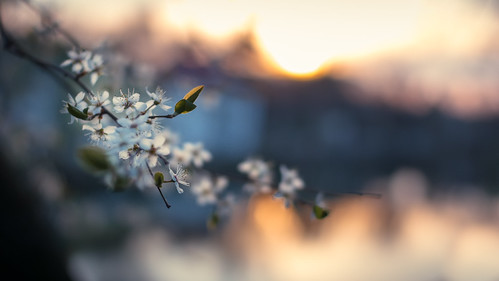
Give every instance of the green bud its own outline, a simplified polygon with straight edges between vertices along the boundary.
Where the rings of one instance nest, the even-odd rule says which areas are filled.
[[[160,188],[162,187],[162,183],[164,182],[164,177],[163,173],[159,172],[156,172],[154,175],[154,177],[155,185]]]
[[[197,106],[190,101],[183,99],[179,101],[178,101],[176,105],[175,106],[175,115],[187,113],[195,109],[196,107]]]
[[[87,120],[88,117],[86,113],[87,112],[83,112],[68,103],[67,105],[67,109],[70,114],[75,117],[79,119],[86,120]],[[85,110],[88,111],[88,108]]]
[[[183,99],[184,99],[191,102],[192,103],[194,103],[197,98],[201,92],[204,88],[204,85],[199,85],[201,86],[198,86],[189,91],[184,97]]]
[[[92,146],[88,146],[79,149],[78,154],[79,159],[81,160],[84,165],[92,171],[96,172],[100,172],[105,171],[111,169],[112,166],[107,157],[106,152],[102,149],[98,147]]]
[[[215,211],[214,214],[213,212],[207,222],[207,225],[208,229],[216,229],[218,225],[219,221],[219,217],[217,213]]]
[[[329,215],[329,210],[323,208],[317,205],[315,205],[313,206],[313,210],[314,216],[318,219],[323,219]]]
[[[114,175],[113,178],[112,185],[110,189],[115,192],[119,192],[123,191],[130,185],[131,181],[129,177],[118,175]]]

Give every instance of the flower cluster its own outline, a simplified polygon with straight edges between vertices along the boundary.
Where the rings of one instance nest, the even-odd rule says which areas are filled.
[[[276,189],[273,184],[273,178],[272,165],[269,163],[257,158],[250,158],[239,164],[238,168],[240,172],[246,174],[251,181],[245,185],[244,189],[252,193],[273,193],[274,198],[284,198],[285,206],[288,208],[295,198],[297,190],[301,190],[305,187],[305,183],[300,177],[297,170],[288,168],[282,164],[279,168],[281,177]]]
[[[179,144],[178,136],[163,126],[159,120],[164,117],[169,119],[192,111],[198,106],[194,103],[205,86],[196,86],[172,107],[168,104],[170,100],[162,89],[158,88],[152,92],[145,88],[146,95],[142,95],[134,90],[121,91],[113,96],[107,91],[93,92],[81,81],[81,77],[89,76],[90,83],[94,86],[103,72],[104,66],[102,57],[89,51],[81,49],[79,44],[63,31],[62,35],[71,41],[75,48],[67,53],[68,58],[58,66],[37,59],[22,48],[2,29],[2,37],[10,47],[7,51],[46,69],[56,69],[57,73],[77,84],[84,92],[77,93],[74,97],[69,93],[61,112],[70,114],[70,124],[77,122],[88,137],[93,146],[81,148],[78,154],[81,160],[92,170],[103,175],[106,183],[112,190],[121,190],[131,185],[143,188],[150,186],[158,189],[166,206],[170,207],[161,189],[165,183],[170,183],[178,193],[184,193],[184,187],[189,187],[199,205],[210,206],[213,210],[207,226],[217,226],[220,216],[228,215],[235,205],[235,196],[226,192],[229,182],[226,176],[216,176],[202,169],[203,165],[211,160],[212,156],[200,142]],[[280,183],[275,184],[272,164],[253,157],[239,164],[237,168],[249,178],[250,182],[244,185],[244,189],[252,193],[267,193],[284,199],[287,207],[297,201],[306,202],[297,197],[297,191],[305,188],[305,184],[296,170],[280,165]],[[314,217],[321,219],[328,215],[322,192],[312,204]],[[64,67],[70,67],[71,71],[66,71]],[[173,112],[168,114],[172,108]]]
[[[140,189],[149,186],[159,186],[154,180],[153,171],[160,169],[160,165],[166,165],[166,174],[170,175],[171,179],[160,183],[169,182],[174,183],[178,192],[183,193],[181,186],[189,186],[186,170],[193,164],[196,168],[201,168],[205,162],[211,160],[211,154],[203,148],[202,143],[184,143],[183,147],[177,146],[178,136],[162,126],[156,118],[156,111],[164,112],[172,107],[166,103],[170,100],[164,96],[165,92],[158,87],[154,93],[147,91],[146,100],[141,101],[141,94],[134,91],[120,92],[119,94],[111,98],[108,91],[98,92],[94,94],[78,93],[74,99],[70,94],[64,104],[63,111],[71,114],[71,121],[77,120],[82,123],[82,129],[87,132],[90,140],[95,146],[102,148],[110,164],[110,168],[105,170],[105,178],[108,185],[116,190],[118,183],[136,184]],[[170,162],[176,166],[175,173],[170,166]]]
[[[255,193],[259,192],[262,193],[271,193],[272,189],[273,176],[271,163],[262,160],[257,158],[250,158],[238,164],[238,170],[242,173],[246,174],[251,181],[244,185],[243,189],[251,193]]]
[[[86,50],[72,50],[67,53],[69,58],[62,62],[61,66],[65,67],[71,65],[71,71],[80,77],[90,73],[90,80],[92,85],[95,85],[98,79],[102,74],[103,68],[103,61],[102,56],[98,55]]]
[[[165,115],[172,107],[168,103],[171,99],[165,96],[165,91],[158,87],[153,93],[145,88],[145,96],[134,90],[120,91],[112,97],[108,91],[90,93],[80,92],[74,98],[69,94],[62,111],[71,115],[70,123],[79,122],[94,146],[82,156],[102,173],[108,186],[114,190],[120,190],[133,184],[140,188],[157,186],[167,207],[171,207],[160,190],[165,183],[171,183],[178,193],[184,193],[184,187],[188,187],[199,205],[213,207],[213,211],[208,222],[210,226],[217,225],[220,216],[228,215],[235,205],[235,196],[225,192],[230,181],[224,176],[216,176],[201,169],[205,163],[211,161],[213,155],[206,150],[201,142],[193,143],[188,142],[180,143],[177,135],[166,128],[159,122],[160,118],[172,118],[180,114],[189,112],[196,108],[194,102],[203,88],[199,86],[190,91],[175,105],[173,113]],[[305,188],[305,184],[296,170],[283,165],[279,166],[280,180],[276,185],[272,164],[257,158],[250,158],[238,165],[238,170],[247,175],[249,182],[244,185],[243,189],[251,193],[262,193],[271,194],[276,198],[283,198],[286,208],[297,200],[297,191]],[[78,75],[100,73],[102,62],[101,58],[87,51],[70,51],[68,60],[63,62],[63,66],[72,65],[72,70]],[[327,216],[322,199],[318,197],[313,210],[316,218]],[[91,78],[93,85],[97,79]]]

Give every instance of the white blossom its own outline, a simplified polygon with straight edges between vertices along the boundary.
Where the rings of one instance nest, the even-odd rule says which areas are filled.
[[[90,80],[92,85],[94,86],[98,79],[102,74],[102,70],[103,62],[102,56],[94,54],[92,52],[84,50],[76,51],[77,50],[72,50],[67,53],[69,58],[62,62],[61,66],[65,67],[66,66],[72,65],[71,71],[79,75],[90,73]]]
[[[108,100],[109,96],[109,92],[108,91],[104,91],[101,93],[97,92],[94,96],[90,97],[90,105],[88,111],[90,113],[93,115],[98,114],[100,114],[102,110],[102,107],[104,107],[110,104],[110,101]]]
[[[162,130],[161,133],[165,138],[164,146],[165,145],[166,145],[171,149],[178,143],[179,139],[179,138],[178,134],[175,133],[165,128],[165,129]],[[153,120],[155,120],[154,118]]]
[[[254,158],[250,158],[238,164],[238,170],[242,173],[247,174],[250,179],[257,181],[262,181],[263,179],[267,180],[272,178],[271,174],[270,164],[260,159]]]
[[[214,181],[210,176],[204,176],[197,183],[193,185],[191,190],[195,195],[197,199],[198,204],[203,205],[212,204],[216,204],[218,200],[217,195],[227,187],[228,183],[228,179],[222,176],[216,177]]]
[[[111,140],[109,153],[116,156],[117,155],[119,159],[123,159],[125,160],[131,157],[134,150],[135,145],[139,142],[140,138],[136,133],[128,128],[118,127],[116,130],[116,137]]]
[[[174,165],[178,166],[179,165],[185,166],[189,166],[191,161],[191,155],[188,151],[180,149],[181,148],[175,147],[172,152],[172,157],[170,162]]]
[[[252,193],[268,193],[272,191],[273,174],[271,168],[271,164],[260,159],[255,158],[251,158],[241,162],[238,166],[238,170],[243,173],[248,175],[252,182],[248,183],[243,186],[243,190]]]
[[[189,186],[191,184],[186,181],[187,173],[188,172],[184,169],[183,169],[181,165],[177,165],[176,173],[175,171],[174,173],[170,166],[169,169],[169,171],[171,178],[175,185],[178,193],[183,193],[183,189],[180,187],[180,183],[181,184],[185,186]]]
[[[163,110],[166,111],[172,108],[172,107],[165,104],[169,101],[170,101],[170,98],[165,97],[165,91],[158,87],[155,92],[149,92],[146,88],[146,93],[148,94],[151,99],[152,103],[151,105],[153,106],[157,106]],[[150,104],[147,105],[150,106]]]
[[[85,96],[85,92],[80,92],[73,98],[69,93],[68,95],[68,99],[67,101],[63,101],[64,105],[63,109],[60,112],[64,114],[70,113],[68,111],[68,105],[70,105],[76,108],[81,111],[82,111],[89,106],[87,104],[84,100]],[[78,118],[77,118],[70,114],[71,118],[69,123],[67,124],[72,124],[74,121],[78,122]]]
[[[242,189],[247,192],[250,193],[268,193],[272,192],[272,183],[271,181],[269,182],[249,182],[244,184]]]
[[[69,58],[64,61],[61,65],[62,67],[72,65],[72,71],[77,74],[90,71],[88,62],[91,58],[93,54],[89,51],[83,50],[79,51],[73,50],[71,50],[67,53]]]
[[[293,169],[290,169],[283,165],[281,165],[280,168],[281,176],[281,180],[278,186],[278,191],[274,194],[274,198],[282,198],[285,200],[285,204],[286,208],[290,206],[292,201],[295,197],[296,190],[303,189],[305,186],[304,182],[299,176],[297,170]]]
[[[290,169],[283,165],[281,165],[280,168],[281,176],[281,180],[278,187],[278,190],[284,193],[290,194],[295,192],[296,190],[303,189],[305,185],[303,180],[299,177],[297,170],[293,169]]]
[[[93,126],[92,126],[85,124],[82,127],[83,130],[87,130],[90,131],[90,139],[95,142],[98,143],[102,142],[106,142],[114,138],[114,135],[116,128],[115,126],[111,126],[103,127],[102,123],[98,123]]]
[[[326,206],[327,206],[324,198],[324,194],[322,192],[318,192],[316,196],[314,201],[315,205],[316,205],[322,208],[326,208]]]
[[[210,152],[204,149],[203,144],[199,142],[197,143],[185,143],[184,146],[184,151],[185,151],[190,155],[190,159],[195,166],[199,168],[202,167],[203,163],[211,160],[212,157]]]
[[[195,194],[198,204],[203,205],[211,204],[215,204],[217,201],[217,199],[215,191],[212,180],[206,177],[203,177],[197,184],[193,185],[191,190]]]
[[[156,166],[158,161],[158,155],[165,156],[170,153],[170,149],[164,145],[165,141],[165,136],[159,135],[152,139],[146,138],[142,138],[139,142],[140,147],[147,153],[144,154],[147,159],[148,166],[152,168]]]
[[[131,116],[134,112],[140,113],[146,109],[147,105],[144,103],[139,101],[140,97],[140,93],[133,93],[133,90],[131,95],[130,91],[129,90],[126,95],[120,90],[121,97],[113,97],[114,110],[119,113],[123,112],[124,111],[127,116]]]
[[[144,115],[142,115],[134,119],[126,118],[118,118],[117,122],[121,127],[118,129],[128,131],[128,132],[136,134],[138,136],[147,137],[151,137],[153,133],[153,129],[150,123],[148,123],[148,117]]]
[[[102,71],[103,61],[102,56],[94,54],[90,60],[88,60],[88,64],[90,72],[91,72],[90,76],[90,80],[92,85],[95,85],[99,77],[102,76]]]

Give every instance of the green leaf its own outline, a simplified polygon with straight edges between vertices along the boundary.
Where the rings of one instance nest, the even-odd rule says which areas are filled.
[[[86,167],[95,172],[101,172],[105,171],[110,170],[112,166],[107,157],[106,152],[102,149],[98,147],[92,146],[88,146],[79,149],[78,154],[79,158]]]
[[[315,205],[313,206],[313,210],[314,216],[318,219],[323,219],[329,215],[329,210],[323,208],[317,205]]]
[[[118,175],[113,175],[112,184],[113,185],[109,188],[113,191],[118,192],[124,191],[131,183],[131,181],[129,177]]]
[[[204,88],[204,85],[199,85],[201,86],[198,86],[189,91],[183,98],[184,99],[191,102],[192,103],[194,103],[197,98],[201,92]]]
[[[85,112],[80,111],[80,110],[73,106],[68,103],[67,105],[67,109],[70,114],[75,117],[79,119],[86,120],[87,120],[88,116]],[[86,110],[88,111],[88,107]]]
[[[175,108],[175,115],[187,113],[195,109],[196,107],[196,105],[189,101],[184,99],[181,100],[176,103]]]
[[[219,221],[219,217],[217,213],[212,213],[212,214],[209,219],[208,218],[207,225],[208,229],[216,229],[218,225]]]
[[[160,188],[161,188],[162,184],[164,181],[164,177],[163,173],[159,172],[156,172],[154,175],[155,185]]]

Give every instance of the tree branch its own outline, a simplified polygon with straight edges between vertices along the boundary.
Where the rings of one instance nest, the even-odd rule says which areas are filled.
[[[159,186],[156,186],[165,204],[167,208],[171,208],[171,206],[167,201],[161,190]],[[154,176],[150,167],[146,162],[146,164],[147,168],[150,174],[153,178],[154,181]]]
[[[1,4],[0,6],[0,37],[3,42],[3,49],[12,54],[20,58],[24,59],[45,70],[49,71],[53,71],[60,74],[64,77],[69,79],[76,83],[79,87],[93,97],[95,95],[83,82],[79,80],[79,77],[59,66],[45,61],[34,56],[24,49],[5,29],[2,18],[1,13]],[[120,126],[117,122],[117,117],[107,109],[108,108],[103,107],[103,114],[107,114],[110,118]]]

